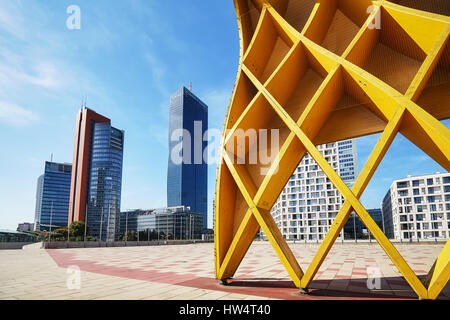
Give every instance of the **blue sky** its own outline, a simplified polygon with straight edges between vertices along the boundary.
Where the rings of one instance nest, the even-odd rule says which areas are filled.
[[[126,130],[122,196],[122,209],[162,207],[166,205],[166,184],[168,149],[168,108],[170,96],[183,85],[187,87],[192,80],[194,93],[209,105],[209,127],[221,129],[236,76],[239,50],[237,27],[232,1],[176,0],[161,1],[151,0],[68,0],[1,0],[0,6],[0,151],[0,228],[15,229],[19,222],[34,221],[36,179],[43,173],[44,163],[52,154],[55,162],[72,162],[75,117],[86,94],[88,107],[112,119],[113,126]],[[397,151],[389,153],[363,197],[363,203],[369,207],[377,207],[392,180],[411,174],[423,174],[443,170],[405,139],[399,138],[394,143]],[[81,30],[70,30],[66,27],[67,7],[74,4],[81,8]],[[358,154],[361,168],[376,140],[377,135],[358,139]],[[209,167],[209,222],[212,227],[212,201],[214,196],[215,164]]]

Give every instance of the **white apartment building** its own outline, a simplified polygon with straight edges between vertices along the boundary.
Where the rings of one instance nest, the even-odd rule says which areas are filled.
[[[450,237],[450,173],[437,173],[435,174],[414,177],[410,176],[404,179],[395,180],[383,200],[382,205],[383,220],[385,228],[386,234],[389,238],[398,240],[447,238]]]
[[[322,241],[343,203],[343,198],[313,159],[307,153],[294,172],[271,210],[271,213],[281,232],[286,239],[293,240]],[[349,187],[353,186],[357,172],[357,163],[356,144],[355,139],[320,145],[316,147]],[[338,238],[343,240],[343,230]]]

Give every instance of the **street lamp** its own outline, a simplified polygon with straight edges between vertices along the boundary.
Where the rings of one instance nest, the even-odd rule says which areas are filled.
[[[87,230],[87,226],[88,210],[88,205],[86,202],[85,218],[85,223],[84,238],[84,242],[86,242]]]
[[[49,242],[51,242],[51,237],[52,227],[52,223],[53,207],[53,200],[51,203],[51,207],[50,222],[50,227],[49,238]]]
[[[100,231],[99,240],[101,243],[102,239],[102,232],[103,216],[103,205],[101,208],[101,216]]]
[[[125,242],[127,242],[128,234],[128,215],[129,209],[127,209],[126,212],[126,227],[125,238]]]

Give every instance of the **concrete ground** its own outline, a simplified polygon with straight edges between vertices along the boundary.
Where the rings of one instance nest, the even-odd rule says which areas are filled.
[[[214,277],[214,247],[212,243],[168,246],[71,249],[48,250],[38,249],[0,251],[0,299],[65,299],[115,299],[155,299],[159,300],[174,299],[190,300],[197,299],[205,300],[228,299],[233,300],[248,299],[252,300],[263,299],[315,300],[320,299],[418,299],[416,295],[378,244],[336,244],[330,252],[311,285],[312,292],[308,295],[300,295],[268,242],[255,242],[249,250],[230,285],[226,286],[220,284]],[[398,250],[418,276],[425,276],[444,245],[440,244],[395,244]],[[289,244],[301,267],[305,271],[318,247],[316,244]],[[380,278],[378,290],[368,290],[367,278]],[[450,299],[450,284],[448,284],[438,299]]]

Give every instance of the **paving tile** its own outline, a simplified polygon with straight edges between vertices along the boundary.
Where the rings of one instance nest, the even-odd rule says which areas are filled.
[[[289,283],[289,287],[273,285],[265,286],[258,289],[252,286],[230,287],[219,286],[214,277],[214,255],[213,244],[200,244],[180,246],[126,247],[118,248],[94,248],[51,250],[30,250],[0,251],[0,299],[112,299],[243,299],[252,298],[265,299],[269,298],[300,299],[301,295],[293,295],[297,290],[293,286],[288,274],[268,242],[254,242],[235,275],[242,281],[249,280],[253,283],[267,283],[271,279],[280,283]],[[341,244],[333,246],[311,285],[311,288],[326,290],[338,290],[345,297],[346,292],[368,293],[366,279],[369,277],[367,267],[378,268],[381,276],[381,290],[372,290],[373,295],[385,292],[393,297],[417,297],[392,262],[377,244]],[[429,245],[409,245],[395,245],[399,251],[417,274],[426,274],[438,254],[443,249],[443,244]],[[305,272],[318,249],[317,244],[289,244]],[[78,266],[81,270],[81,290],[69,290],[66,285],[69,275],[66,269],[70,266]],[[447,286],[439,299],[450,299],[450,286]]]

